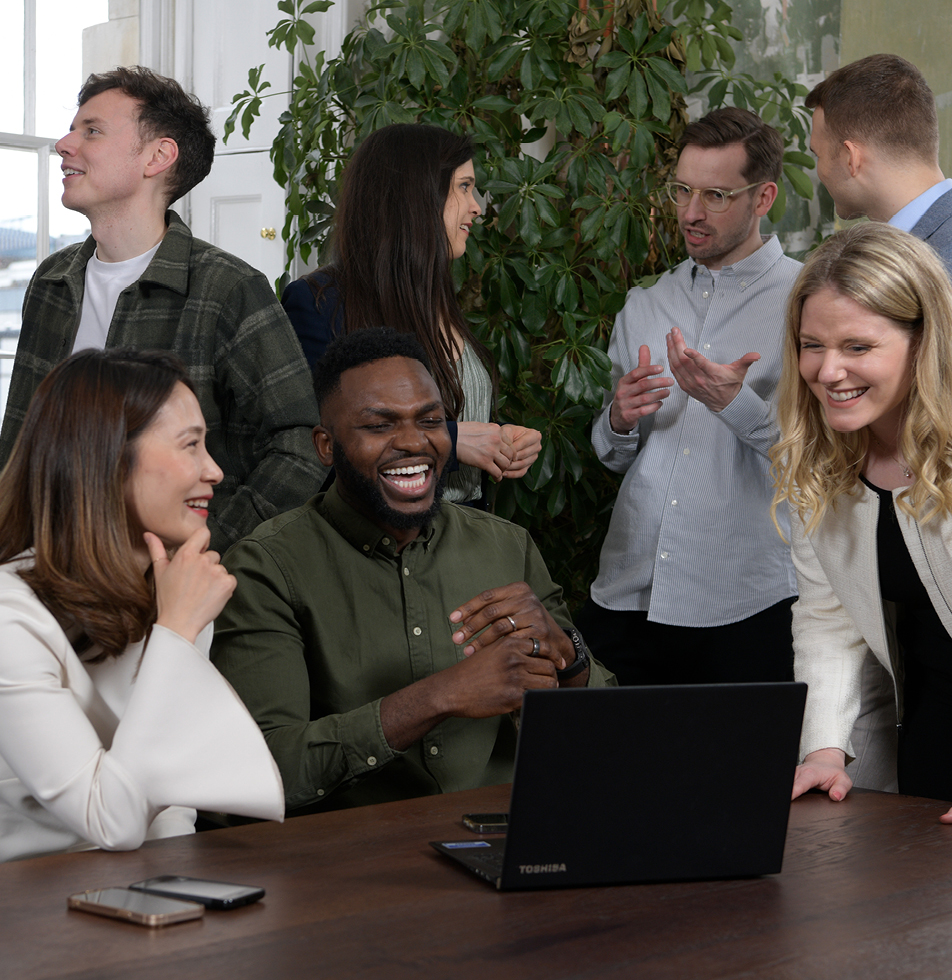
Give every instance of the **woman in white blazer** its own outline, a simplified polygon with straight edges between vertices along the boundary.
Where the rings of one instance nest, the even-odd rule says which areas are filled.
[[[167,353],[87,350],[74,355],[51,372],[34,395],[10,459],[0,478],[0,860],[95,847],[132,850],[145,839],[193,832],[196,807],[282,820],[284,807],[281,779],[257,726],[232,689],[207,660],[213,621],[236,585],[208,547],[207,509],[222,472],[205,450],[203,415],[181,362]]]
[[[897,769],[900,792],[952,801],[952,289],[945,269],[931,248],[907,233],[875,221],[834,235],[808,258],[788,302],[785,362],[778,394],[778,416],[782,435],[773,453],[778,483],[775,505],[790,504],[793,555],[801,594],[793,610],[796,675],[810,686],[793,796],[816,786],[840,801],[853,785],[844,765],[859,754],[867,771]],[[868,677],[878,670],[888,703],[874,703]],[[952,810],[941,819],[952,823]]]

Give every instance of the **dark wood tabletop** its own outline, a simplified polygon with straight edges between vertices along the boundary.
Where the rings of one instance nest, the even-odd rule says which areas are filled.
[[[792,803],[783,873],[756,879],[500,893],[431,850],[428,841],[465,837],[461,814],[506,809],[508,786],[298,818],[281,825],[259,824],[152,842],[135,852],[59,855],[0,865],[0,976],[21,979],[119,980],[296,980],[306,978],[541,980],[596,977],[627,978],[794,980],[952,977],[952,829],[937,820],[946,807],[936,801],[856,791],[839,805],[816,793]],[[203,920],[152,929],[66,909],[67,895],[88,889],[121,885],[168,872],[264,886],[268,895],[257,904],[229,912],[207,911]]]

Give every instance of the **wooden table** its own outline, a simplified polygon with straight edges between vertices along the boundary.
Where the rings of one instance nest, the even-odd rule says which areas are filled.
[[[506,809],[508,787],[495,788],[299,818],[282,825],[259,824],[155,842],[129,853],[88,852],[0,864],[0,977],[21,980],[49,978],[147,980],[290,980],[318,978],[533,980],[598,977],[629,978],[796,980],[952,977],[952,829],[937,822],[945,807],[934,801],[855,791],[840,805],[814,793],[792,804],[783,873],[749,880],[498,893],[433,852],[427,841],[467,836],[459,820],[463,812]],[[265,886],[264,902],[231,912],[207,912],[203,920],[154,930],[65,909],[70,892],[122,884],[164,873],[189,874]]]

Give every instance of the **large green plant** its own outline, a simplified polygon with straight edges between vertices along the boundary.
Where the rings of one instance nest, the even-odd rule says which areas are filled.
[[[778,76],[766,83],[729,73],[733,65],[731,8],[716,0],[677,0],[669,10],[648,0],[391,0],[377,4],[345,39],[340,57],[328,60],[313,45],[311,18],[330,7],[330,0],[279,0],[285,16],[269,34],[269,43],[295,53],[296,70],[289,105],[272,148],[275,178],[287,192],[287,267],[297,255],[312,266],[321,256],[333,215],[337,181],[357,139],[390,122],[427,122],[470,132],[477,144],[476,181],[488,196],[483,221],[475,226],[465,258],[456,263],[463,309],[499,365],[498,418],[540,428],[544,450],[524,480],[502,482],[495,491],[494,509],[531,529],[554,575],[576,600],[584,594],[597,569],[597,556],[618,483],[598,462],[590,449],[589,430],[611,376],[606,340],[630,286],[648,281],[683,257],[675,217],[659,190],[676,163],[676,142],[686,122],[687,68],[694,69],[695,93],[707,91],[712,107],[725,101],[759,110],[800,148],[789,151],[785,175],[795,193],[812,196],[812,185],[800,167],[813,165],[803,153],[807,127],[793,100],[805,91]],[[270,86],[260,66],[249,73],[249,88],[235,97],[226,137],[239,121],[246,135]]]

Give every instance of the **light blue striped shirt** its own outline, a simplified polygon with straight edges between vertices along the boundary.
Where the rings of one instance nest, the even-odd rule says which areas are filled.
[[[796,581],[789,550],[773,526],[769,511],[773,495],[767,453],[777,436],[772,400],[781,370],[785,300],[802,264],[785,256],[775,236],[750,256],[720,270],[716,282],[707,268],[687,259],[649,289],[633,288],[616,320],[609,349],[613,365],[612,391],[606,394],[605,408],[593,426],[593,446],[607,468],[624,475],[601,554],[599,572],[590,593],[597,604],[613,610],[647,610],[651,621],[690,627],[718,626],[744,619],[796,593]],[[687,344],[715,362],[726,364],[754,350],[762,357],[750,367],[742,390],[722,412],[716,414],[675,386],[658,411],[644,418],[628,436],[612,432],[608,412],[617,380],[637,366],[639,345],[648,344],[652,363],[663,365],[663,376],[670,377],[664,337],[676,325],[682,330]]]

